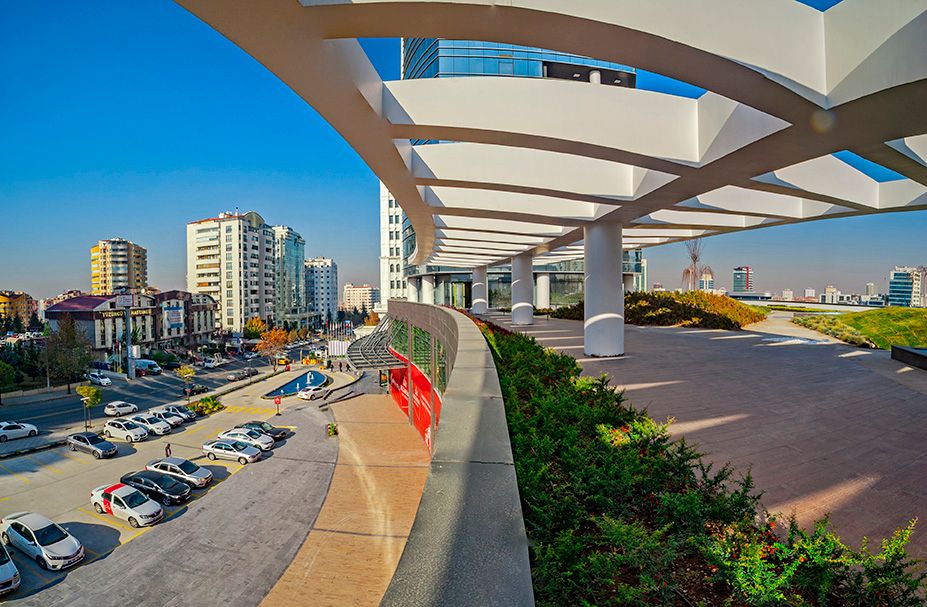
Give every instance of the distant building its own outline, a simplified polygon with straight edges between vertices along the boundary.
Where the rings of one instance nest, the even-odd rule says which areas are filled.
[[[96,295],[105,295],[120,292],[142,293],[148,286],[147,250],[143,247],[121,238],[100,241],[90,249],[91,273],[91,294]]]
[[[832,285],[826,285],[824,292],[820,297],[820,303],[833,304],[840,303],[841,294],[839,290]]]
[[[732,292],[752,292],[754,289],[754,274],[749,266],[735,267],[732,274]]]
[[[74,297],[85,296],[90,295],[90,293],[75,289],[67,290],[58,295],[51,298],[42,299],[38,303],[38,315],[41,321],[45,321],[45,310],[55,304]]]
[[[403,212],[394,198],[387,189],[381,181],[380,186],[380,285],[381,301],[375,310],[382,313],[386,311],[386,302],[390,299],[406,299],[406,281],[404,273],[405,264],[402,249],[402,226]]]
[[[124,350],[125,336],[125,310],[116,306],[116,295],[91,295],[71,298],[50,306],[46,311],[46,317],[52,330],[57,330],[62,316],[70,315],[91,344],[95,357],[100,360],[116,355],[121,356]],[[150,349],[155,343],[155,317],[157,310],[153,297],[145,295],[134,295],[135,305],[130,308],[130,331],[138,331],[137,343],[143,351]]]
[[[703,291],[712,291],[715,289],[714,282],[714,278],[712,274],[706,272],[701,275],[698,282],[698,290]]]
[[[924,303],[922,299],[922,275],[918,268],[903,266],[897,266],[890,272],[888,295],[887,301],[889,306],[913,307],[923,307]]]
[[[155,346],[161,349],[174,349],[181,348],[192,350],[209,343],[216,331],[216,313],[219,305],[208,295],[174,290],[157,294],[154,298],[155,306]]]
[[[380,293],[379,289],[368,284],[359,285],[355,285],[351,283],[345,283],[343,290],[343,309],[350,312],[354,309],[361,310],[373,311],[376,304],[380,303]]]
[[[661,292],[666,290],[662,284],[657,282],[652,284],[652,291],[657,292]]]
[[[790,289],[785,289],[782,291],[782,295],[781,297],[783,301],[793,301],[794,297],[794,292]]]
[[[816,290],[813,288],[805,288],[804,293],[804,297],[807,298],[816,298]]]
[[[643,256],[640,261],[640,272],[633,275],[633,284],[632,288],[634,292],[642,292],[647,291],[647,286],[649,281],[648,262]]]
[[[866,296],[871,297],[875,296],[877,293],[875,284],[871,282],[867,282],[866,285],[865,292]]]
[[[209,295],[218,303],[216,325],[219,330],[234,333],[242,333],[246,321],[255,316],[271,324],[274,320],[276,270],[275,261],[275,238],[273,230],[258,213],[253,211],[242,214],[226,212],[215,217],[187,223],[187,292]]]
[[[302,236],[287,226],[273,226],[275,244],[275,309],[274,316],[277,324],[285,322],[301,327],[308,327],[309,323],[304,271],[305,257],[305,241]]]
[[[26,293],[21,291],[0,291],[0,318],[10,318],[17,317],[21,319],[24,327],[28,325],[31,316],[37,309],[36,301],[32,297]]]
[[[316,314],[321,323],[337,321],[338,301],[338,276],[337,265],[332,259],[321,257],[305,260],[304,266],[305,272],[306,290],[310,307],[310,311]]]

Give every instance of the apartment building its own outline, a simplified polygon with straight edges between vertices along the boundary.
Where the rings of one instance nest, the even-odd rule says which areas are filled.
[[[342,305],[344,310],[351,311],[356,308],[358,311],[365,310],[369,312],[374,310],[376,305],[380,302],[380,289],[367,284],[359,285],[355,285],[351,283],[345,283],[343,290]]]
[[[401,208],[382,182],[380,182],[380,288],[381,300],[374,309],[381,313],[386,311],[386,302],[390,299],[406,299],[406,280],[404,274],[405,263],[402,248],[402,229],[403,213]]]
[[[18,317],[22,322],[24,327],[28,325],[31,315],[37,308],[35,300],[25,292],[0,290],[0,319]]]
[[[267,322],[273,322],[275,303],[275,239],[273,230],[258,213],[252,211],[245,213],[222,212],[216,217],[190,222],[187,226],[187,292],[209,295],[216,301],[216,329],[223,332],[240,333],[249,318],[258,317]]]
[[[304,265],[305,273],[306,290],[310,305],[310,311],[316,314],[321,323],[337,320],[338,302],[338,278],[337,265],[331,258],[317,257],[305,261]]]
[[[919,267],[897,266],[890,273],[889,279],[888,300],[888,306],[915,307],[924,307],[922,296],[922,275]]]
[[[141,246],[121,238],[115,238],[107,240],[102,240],[90,249],[91,275],[91,294],[96,295],[105,295],[126,291],[138,293],[142,292],[148,287],[147,250]]]
[[[217,303],[208,295],[175,290],[160,293],[154,296],[155,310],[154,317],[155,323],[154,334],[157,347],[163,349],[185,348],[191,350],[208,343],[215,334]]]

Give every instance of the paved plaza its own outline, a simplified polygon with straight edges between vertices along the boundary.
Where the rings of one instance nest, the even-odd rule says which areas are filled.
[[[671,327],[627,327],[625,357],[591,359],[583,355],[582,322],[537,318],[534,325],[520,328],[543,345],[577,357],[587,375],[607,373],[637,407],[646,407],[656,419],[676,418],[672,432],[697,443],[713,462],[732,462],[739,471],[751,470],[758,488],[765,491],[763,503],[772,512],[796,513],[799,523],[806,524],[827,513],[844,540],[854,545],[865,535],[877,541],[914,517],[921,519],[912,541],[912,554],[923,559],[927,553],[927,373],[890,360],[887,352],[855,349],[789,323],[785,314],[773,314],[770,319],[741,331],[706,330]],[[491,315],[491,320],[512,329],[508,315]]]

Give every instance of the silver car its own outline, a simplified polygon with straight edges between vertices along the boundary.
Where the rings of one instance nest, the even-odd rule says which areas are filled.
[[[178,427],[184,424],[184,420],[182,417],[163,409],[152,409],[147,412],[147,414],[155,417],[160,420],[167,422],[172,427]]]
[[[69,435],[66,440],[68,448],[72,451],[81,451],[89,453],[98,459],[111,457],[116,455],[118,450],[117,446],[101,437],[97,434],[92,432],[83,432]]]
[[[146,429],[151,434],[160,435],[164,435],[168,434],[172,431],[172,427],[169,423],[151,415],[145,414],[138,414],[128,418],[132,421]]]
[[[179,457],[169,457],[149,462],[145,469],[163,473],[186,483],[194,488],[201,488],[205,487],[213,480],[213,476],[211,472],[205,468],[197,465],[190,461]]]
[[[80,542],[60,526],[41,514],[26,512],[19,512],[0,519],[0,539],[6,546],[13,546],[44,569],[59,570],[72,566],[84,558],[84,549]]]
[[[219,439],[206,442],[203,446],[203,452],[210,460],[223,459],[238,461],[242,465],[255,462],[261,458],[261,451],[258,449],[240,441],[226,440]]]
[[[234,428],[218,435],[217,438],[232,441],[238,441],[243,442],[264,451],[269,451],[274,447],[275,441],[271,436],[250,428]]]
[[[11,559],[5,546],[0,543],[0,596],[14,590],[20,586],[20,575],[15,565]]]

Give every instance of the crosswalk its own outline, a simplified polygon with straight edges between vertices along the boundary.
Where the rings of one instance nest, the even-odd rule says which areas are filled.
[[[247,413],[253,415],[272,415],[276,413],[276,407],[252,407],[236,405],[226,406],[225,410],[234,413]]]

